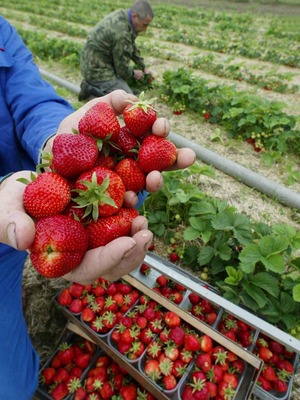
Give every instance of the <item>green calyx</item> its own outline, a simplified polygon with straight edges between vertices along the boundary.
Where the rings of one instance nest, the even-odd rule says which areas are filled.
[[[157,110],[153,107],[153,103],[155,102],[156,98],[148,99],[150,100],[145,100],[144,97],[145,93],[143,92],[142,91],[140,95],[138,101],[134,101],[128,100],[127,101],[133,105],[127,110],[131,111],[137,108],[141,108],[146,114],[149,108],[155,111]]]
[[[73,191],[78,193],[78,197],[72,198],[79,208],[85,208],[85,212],[83,218],[92,215],[93,220],[97,221],[99,214],[99,205],[104,204],[109,205],[113,207],[117,207],[113,199],[108,195],[106,193],[110,183],[108,175],[99,186],[97,179],[95,171],[92,175],[91,181],[84,181],[80,182],[88,189],[84,190],[78,189],[74,189]]]

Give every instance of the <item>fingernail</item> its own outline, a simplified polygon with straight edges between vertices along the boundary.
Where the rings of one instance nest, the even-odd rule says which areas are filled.
[[[136,245],[136,241],[134,239],[130,238],[130,239],[132,243],[131,242],[131,247],[124,253],[124,257],[125,256],[134,249]]]
[[[145,251],[149,251],[148,250],[151,244],[153,239],[152,235],[151,234],[150,238],[145,245],[144,248]],[[149,236],[148,234],[144,234],[141,236],[145,237],[149,237]]]
[[[18,249],[16,237],[16,227],[15,223],[10,223],[7,228],[6,233],[7,238],[10,246],[11,246],[16,249]]]

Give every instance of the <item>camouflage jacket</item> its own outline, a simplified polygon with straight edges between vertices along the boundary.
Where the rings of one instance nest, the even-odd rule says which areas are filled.
[[[144,61],[135,42],[137,35],[130,22],[128,15],[128,11],[121,9],[113,12],[100,21],[89,34],[85,45],[81,54],[80,67],[83,78],[89,82],[105,82],[112,79],[119,78],[126,80],[132,76],[132,67],[130,64],[131,61],[142,69],[146,68],[145,67]]]

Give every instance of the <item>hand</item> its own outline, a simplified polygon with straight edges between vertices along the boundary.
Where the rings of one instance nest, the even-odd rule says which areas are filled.
[[[130,272],[140,264],[144,258],[153,238],[152,234],[147,228],[147,220],[143,216],[139,216],[133,221],[132,228],[132,237],[123,237],[116,239],[105,246],[88,251],[83,259],[81,264],[74,270],[63,277],[68,280],[79,282],[83,284],[92,283],[100,276],[110,280],[115,280]],[[0,242],[7,244],[18,250],[27,250],[33,242],[35,234],[35,225],[30,216],[26,214],[23,205],[23,195],[26,185],[16,180],[22,178],[30,179],[31,171],[22,171],[12,175],[3,182],[0,187]]]
[[[139,80],[143,79],[144,76],[144,72],[141,70],[136,69],[134,70],[133,71],[133,75],[134,79]]]

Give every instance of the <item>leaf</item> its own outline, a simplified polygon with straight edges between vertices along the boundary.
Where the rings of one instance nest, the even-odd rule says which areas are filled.
[[[214,256],[215,255],[215,251],[212,247],[208,246],[202,248],[198,256],[198,261],[201,266],[204,265],[208,264]]]
[[[294,301],[299,302],[300,302],[300,284],[298,284],[294,286],[293,290],[292,294],[293,292],[293,297]]]
[[[189,227],[183,232],[183,236],[184,240],[190,241],[195,240],[199,238],[200,234],[199,230],[193,228],[193,227]]]
[[[245,246],[243,250],[239,253],[240,267],[243,272],[250,273],[252,273],[254,270],[257,262],[259,262],[261,258],[261,254],[258,245],[254,244],[250,244],[246,246]]]
[[[232,231],[234,236],[240,243],[245,244],[249,242],[252,238],[251,224],[249,218],[245,215],[227,211],[225,210],[224,212],[220,213],[213,218],[212,222],[212,226],[216,229],[226,231]]]
[[[284,252],[287,248],[289,243],[287,238],[280,236],[282,237],[277,237],[270,235],[268,236],[262,237],[259,241],[259,247],[262,255],[266,257],[267,258],[271,257],[273,255],[278,254]]]
[[[213,216],[216,214],[216,209],[214,205],[210,202],[206,201],[202,201],[195,204],[190,208],[189,214],[192,216],[200,215],[204,216],[203,215],[212,217]]]
[[[266,269],[274,272],[278,274],[281,274],[285,272],[285,265],[283,257],[280,255],[273,255],[267,258],[262,257],[261,260],[261,261],[264,265]]]
[[[267,298],[264,292],[256,287],[255,285],[252,285],[246,282],[244,282],[243,285],[243,287],[249,296],[254,299],[254,300],[260,308],[263,308],[265,305],[267,301]]]
[[[262,289],[267,292],[271,295],[278,298],[279,292],[278,279],[275,278],[269,274],[265,272],[260,272],[254,275],[249,275],[248,280],[254,285]]]

